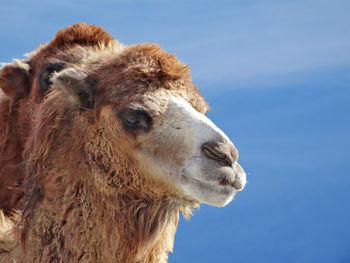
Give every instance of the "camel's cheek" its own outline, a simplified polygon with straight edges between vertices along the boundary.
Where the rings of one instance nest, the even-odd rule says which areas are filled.
[[[200,152],[200,143],[198,143],[198,133],[205,133],[205,131],[193,130],[193,117],[184,110],[181,104],[179,107],[179,99],[175,99],[168,97],[168,103],[154,121],[153,125],[150,131],[137,137],[137,146],[135,149],[140,165],[149,167],[148,172],[151,174],[159,174],[163,177],[176,181],[181,177],[181,170],[187,160],[193,156],[194,152]]]
[[[155,161],[167,166],[174,167],[181,167],[189,156],[191,152],[192,148],[192,140],[186,136],[186,134],[180,132],[174,127],[168,123],[169,124],[162,127],[153,127],[154,131],[149,134],[144,138],[140,144],[140,149],[143,153],[148,155],[152,157]]]

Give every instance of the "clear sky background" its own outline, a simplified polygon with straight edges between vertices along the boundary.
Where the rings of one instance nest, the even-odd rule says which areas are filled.
[[[350,31],[350,0],[301,0],[285,1],[259,0],[209,1],[169,0],[150,1],[124,0],[76,1],[1,0],[0,5],[0,61],[8,62],[50,40],[60,28],[79,22],[101,25],[117,39],[125,44],[148,42],[158,43],[166,50],[177,55],[183,62],[191,66],[194,81],[207,99],[212,109],[208,116],[233,140],[240,152],[240,162],[248,174],[247,188],[230,204],[223,209],[203,205],[188,222],[181,218],[175,241],[174,254],[170,255],[169,262],[314,263],[350,263]]]

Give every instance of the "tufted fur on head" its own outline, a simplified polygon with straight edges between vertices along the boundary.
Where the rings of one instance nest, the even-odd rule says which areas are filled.
[[[209,107],[190,78],[189,68],[155,44],[146,44],[123,46],[111,37],[103,28],[80,23],[59,31],[54,39],[30,54],[27,61],[15,61],[4,66],[0,72],[0,87],[3,91],[0,100],[0,207],[0,262],[97,262],[165,262],[172,249],[180,211],[188,218],[193,210],[202,202],[222,206],[230,202],[236,192],[243,189],[245,182],[245,174],[238,164],[233,145],[223,133],[203,115]],[[209,139],[220,141],[220,146],[225,154],[218,154],[214,148],[200,148]],[[211,170],[213,174],[201,174],[190,169]],[[204,183],[191,175],[204,177]],[[194,190],[199,187],[207,187],[202,190]]]

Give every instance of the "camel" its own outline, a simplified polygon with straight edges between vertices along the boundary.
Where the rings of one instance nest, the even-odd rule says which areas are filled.
[[[220,207],[227,205],[246,185],[246,174],[237,161],[238,151],[228,137],[204,115],[210,108],[192,81],[189,67],[181,63],[175,56],[164,51],[156,44],[122,45],[101,27],[79,23],[59,31],[53,40],[28,54],[28,60],[16,60],[3,66],[0,72],[0,140],[0,262],[167,262],[169,254],[172,250],[180,212],[187,218],[201,203]]]

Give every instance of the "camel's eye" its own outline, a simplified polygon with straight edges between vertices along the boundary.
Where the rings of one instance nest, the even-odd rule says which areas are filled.
[[[121,119],[124,127],[128,130],[134,131],[137,130],[142,130],[146,131],[150,129],[152,120],[151,117],[147,111],[143,109],[137,108],[125,108],[119,112],[119,116]]]

